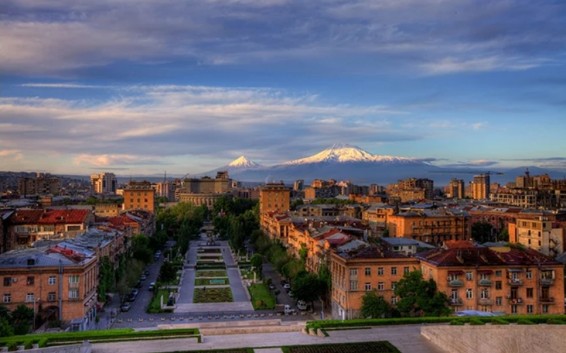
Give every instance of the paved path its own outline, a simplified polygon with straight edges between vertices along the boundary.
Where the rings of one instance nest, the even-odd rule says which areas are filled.
[[[205,247],[207,238],[205,234],[201,234],[201,240],[191,241],[186,258],[186,262],[183,275],[183,282],[180,289],[180,293],[175,311],[175,313],[206,312],[220,312],[243,311],[249,311],[253,310],[247,290],[242,282],[239,269],[232,255],[227,241],[217,241],[215,246],[209,248],[220,248],[223,256],[223,260],[227,267],[226,271],[229,280],[233,298],[233,302],[229,303],[193,303],[194,295],[194,284],[196,276],[196,270],[194,267],[197,261],[199,247]]]
[[[276,348],[281,346],[337,343],[375,341],[388,340],[403,353],[445,353],[444,351],[427,341],[420,333],[421,325],[407,325],[405,326],[391,326],[360,330],[330,331],[328,337],[311,336],[298,332],[263,333],[210,336],[204,337],[203,343],[196,343],[196,339],[179,339],[161,340],[137,342],[126,342],[93,344],[93,353],[143,353],[222,349],[249,347],[258,348]]]

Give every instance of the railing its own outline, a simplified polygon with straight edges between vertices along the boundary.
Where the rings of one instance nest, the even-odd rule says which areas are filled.
[[[521,279],[517,279],[511,278],[509,280],[508,278],[508,283],[512,286],[521,286],[523,285],[523,281]]]
[[[509,299],[508,297],[509,304],[516,305],[520,305],[524,303],[522,299],[523,298],[515,297],[510,297]]]
[[[492,285],[492,281],[489,279],[481,279],[478,281],[478,285],[481,286],[490,286]]]
[[[540,282],[542,286],[543,285],[548,286],[550,285],[553,285],[554,283],[554,279],[550,278],[541,278]]]
[[[452,287],[461,287],[465,284],[464,283],[462,280],[456,279],[452,279],[454,280],[448,280],[448,285]]]
[[[492,299],[488,298],[479,298],[478,300],[478,304],[481,305],[492,305],[493,303]]]
[[[461,298],[450,298],[450,305],[454,306],[458,306],[463,305],[463,302]]]
[[[554,297],[542,297],[538,300],[542,303],[547,304],[554,304],[555,300]]]

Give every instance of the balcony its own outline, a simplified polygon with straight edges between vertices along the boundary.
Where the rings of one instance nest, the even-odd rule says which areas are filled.
[[[508,281],[509,285],[514,286],[521,286],[523,285],[523,281],[521,279],[513,278],[509,278]]]
[[[464,283],[462,280],[456,279],[452,279],[454,280],[448,280],[448,285],[451,287],[461,287],[465,284]]]
[[[549,286],[554,284],[554,279],[552,278],[541,278],[540,283],[544,286]]]
[[[509,304],[514,305],[519,305],[524,304],[522,298],[518,297],[510,297],[508,298]]]
[[[540,303],[545,304],[554,304],[555,302],[555,301],[554,297],[542,297],[539,299]]]
[[[455,306],[459,306],[463,305],[463,300],[460,298],[450,298],[450,305]]]
[[[481,286],[490,286],[492,285],[492,281],[489,279],[481,279],[478,281],[478,285]]]
[[[69,284],[69,288],[75,289],[79,288],[79,282],[70,282]]]
[[[493,303],[492,299],[488,298],[479,298],[478,300],[478,304],[484,306],[488,306],[493,305]]]

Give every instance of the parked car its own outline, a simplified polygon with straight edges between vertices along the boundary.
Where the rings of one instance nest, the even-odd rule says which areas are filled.
[[[147,277],[150,275],[150,271],[146,269],[143,274]]]
[[[140,277],[140,281],[145,281],[147,278],[148,277],[144,274],[143,273]]]
[[[274,290],[275,289],[275,285],[271,283],[270,283],[268,287],[269,287],[270,290]]]
[[[302,311],[303,311],[307,310],[308,306],[306,302],[302,300],[299,300],[297,303],[297,308]]]
[[[131,306],[132,305],[128,302],[124,302],[120,307],[120,309],[122,312],[126,312],[130,310]]]
[[[148,285],[148,289],[149,291],[153,291],[155,288],[156,283],[154,282],[150,282],[149,287]]]
[[[290,284],[286,282],[286,283],[283,284],[283,288],[288,291],[292,288],[291,287]]]

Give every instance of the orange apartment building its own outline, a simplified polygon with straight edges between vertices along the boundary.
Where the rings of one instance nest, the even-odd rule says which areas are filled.
[[[518,218],[515,222],[508,225],[509,239],[510,243],[518,243],[552,257],[556,257],[564,252],[565,230],[559,222],[549,220],[549,217],[539,217],[538,219]]]
[[[355,240],[336,248],[330,255],[330,268],[332,279],[332,289],[331,297],[332,317],[338,319],[350,319],[359,317],[364,294],[369,291],[375,291],[387,301],[395,305],[398,299],[394,293],[397,282],[402,279],[404,274],[419,269],[419,261],[415,258],[409,257],[393,252],[382,246],[368,244],[358,240]]]
[[[564,314],[564,268],[562,264],[531,249],[522,249],[518,247],[475,247],[469,242],[461,241],[459,242],[447,242],[447,248],[430,250],[416,255],[421,264],[420,268],[425,279],[433,279],[436,283],[439,291],[444,292],[450,299],[450,305],[454,311],[469,310],[477,310],[510,314]]]
[[[146,181],[140,182],[135,182],[131,181],[123,190],[123,195],[124,201],[122,209],[127,211],[130,210],[145,210],[152,213],[155,211],[155,191],[150,183]]]
[[[281,213],[289,211],[290,207],[290,189],[286,187],[283,183],[268,183],[261,187],[260,186],[259,199],[259,207],[260,215],[270,212],[277,212]]]
[[[469,217],[463,212],[444,210],[421,210],[417,211],[407,211],[387,216],[387,227],[390,237],[406,237],[432,244],[439,244],[447,240],[468,240],[471,235],[471,226],[468,221]]]
[[[0,270],[2,303],[10,310],[14,310],[18,305],[23,304],[33,309],[38,314],[44,318],[53,320],[58,319],[70,322],[73,330],[83,330],[96,316],[98,273],[98,260],[92,251],[62,243],[49,248],[32,248],[10,251],[0,255]]]

